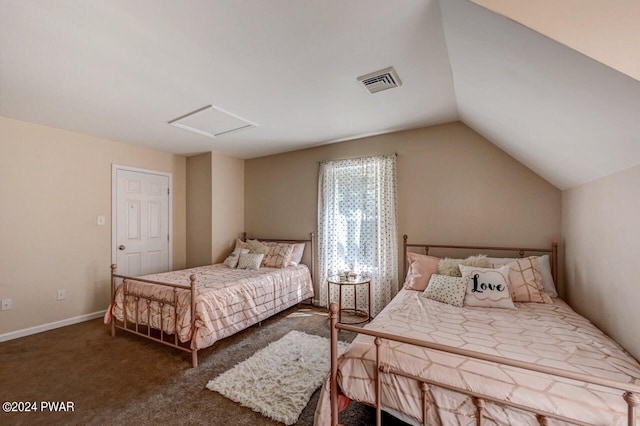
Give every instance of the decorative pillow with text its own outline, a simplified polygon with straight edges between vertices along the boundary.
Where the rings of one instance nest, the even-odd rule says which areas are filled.
[[[516,309],[512,300],[509,288],[509,266],[504,266],[498,269],[474,267],[470,266],[460,265],[460,269],[463,277],[467,279],[467,287],[464,302],[464,306],[486,307],[490,307],[510,309]]]

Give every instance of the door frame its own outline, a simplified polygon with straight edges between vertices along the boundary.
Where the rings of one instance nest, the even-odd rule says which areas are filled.
[[[111,243],[112,249],[112,263],[117,264],[117,171],[119,170],[151,174],[165,176],[169,178],[168,186],[169,190],[168,199],[168,225],[169,239],[168,243],[169,270],[173,270],[173,252],[172,248],[173,244],[173,198],[172,173],[120,165],[112,163],[112,177],[111,181],[112,205],[111,221],[112,233]]]

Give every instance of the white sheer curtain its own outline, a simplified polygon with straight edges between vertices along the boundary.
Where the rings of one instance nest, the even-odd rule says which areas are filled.
[[[371,278],[372,299],[371,304],[372,315],[377,315],[397,293],[398,249],[396,211],[396,155],[391,155],[331,161],[321,163],[319,177],[318,227],[319,275],[319,301],[322,306],[327,306],[327,277],[349,269],[366,274]],[[353,301],[348,301],[352,293],[346,290],[343,306],[352,306]],[[358,301],[365,305],[367,300],[358,293]],[[331,296],[332,301],[337,301],[337,292]],[[359,291],[366,293],[366,288],[360,288]]]

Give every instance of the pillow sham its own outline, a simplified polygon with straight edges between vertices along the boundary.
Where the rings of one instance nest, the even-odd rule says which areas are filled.
[[[275,242],[265,242],[264,244],[268,249],[267,253],[264,256],[262,263],[262,267],[284,268],[290,263],[292,254],[294,247],[292,244]]]
[[[404,288],[419,291],[424,291],[429,284],[429,281],[433,274],[438,274],[438,265],[441,259],[437,257],[410,252],[408,252],[409,266]]]
[[[264,254],[256,253],[252,253],[241,253],[239,257],[238,265],[238,269],[245,269],[258,270],[262,262]]]
[[[251,253],[259,253],[266,254],[270,248],[265,244],[256,239],[248,239],[246,242],[236,238],[236,249],[241,248],[248,248]]]
[[[305,248],[306,244],[307,243],[297,243],[293,244],[293,249],[290,262],[289,262],[288,266],[293,266],[297,265],[301,263]]]
[[[235,247],[234,251],[238,249],[244,249],[244,248],[248,249],[249,247],[249,243],[244,241],[240,239],[236,239]]]
[[[552,297],[558,297],[558,295],[552,273],[551,272],[551,268],[549,255],[544,255],[538,257],[539,268],[541,276],[544,289],[548,296]]]
[[[269,251],[269,246],[266,245],[266,243],[263,243],[257,240],[249,240],[249,245],[248,247],[250,251],[250,253],[258,254],[262,254],[266,255]]]
[[[432,274],[427,286],[422,295],[422,296],[439,302],[448,304],[459,307],[463,306],[465,298],[465,294],[467,289],[467,278],[447,276],[444,275]]]
[[[504,265],[510,268],[509,279],[510,277],[510,291],[513,301],[518,302],[528,302],[553,304],[551,299],[544,290],[544,288],[539,270],[538,258],[534,256],[518,259]]]
[[[473,266],[485,268],[490,268],[491,264],[486,255],[482,255],[471,256],[464,259],[459,259],[445,258],[441,260],[438,266],[438,274],[452,276],[461,277],[462,275],[459,267],[460,265]]]
[[[228,267],[233,269],[237,267],[239,259],[241,253],[248,253],[250,249],[246,249],[238,248],[240,249],[236,249],[231,253],[229,255],[224,261],[223,264]]]
[[[473,266],[460,265],[460,269],[463,277],[467,279],[467,286],[464,301],[464,306],[487,307],[491,307],[509,309],[516,309],[509,290],[510,267],[506,265],[498,269],[477,267]]]
[[[539,271],[541,277],[543,286],[545,291],[550,298],[558,297],[558,295],[554,280],[551,272],[550,259],[549,255],[537,256],[538,261]],[[498,267],[516,260],[516,258],[489,258],[490,261],[493,267]]]

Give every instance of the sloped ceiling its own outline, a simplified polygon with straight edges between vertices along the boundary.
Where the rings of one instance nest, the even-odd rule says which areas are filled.
[[[82,0],[0,0],[0,115],[186,155],[212,150],[241,158],[250,158],[370,135],[461,120],[559,188],[569,188],[640,163],[640,83],[569,48],[467,0],[404,0],[400,3],[381,0],[284,0],[258,1]],[[168,121],[210,104],[257,124],[256,128],[213,139],[167,125]],[[370,95],[357,82],[355,77],[393,65],[403,82],[402,87]]]
[[[523,26],[465,0],[442,0],[441,4],[445,33],[453,75],[458,109],[462,121],[560,189],[566,189],[619,171],[640,163],[640,82]]]

